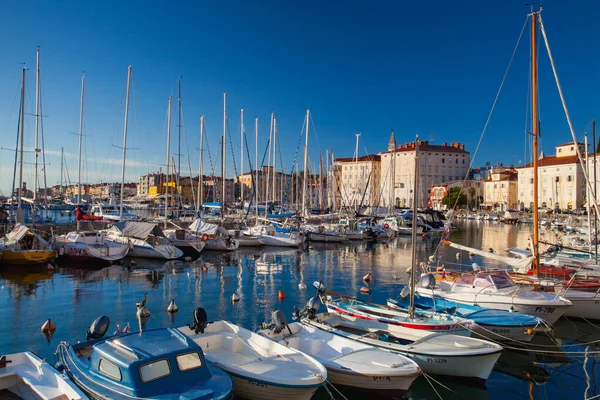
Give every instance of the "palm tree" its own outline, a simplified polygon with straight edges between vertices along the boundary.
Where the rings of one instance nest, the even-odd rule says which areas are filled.
[[[468,193],[470,200],[470,207],[472,210],[473,206],[473,200],[476,194],[476,192],[475,188],[472,187],[468,189]]]

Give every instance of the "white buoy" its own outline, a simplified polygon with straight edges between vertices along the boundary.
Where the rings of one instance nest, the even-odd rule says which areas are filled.
[[[371,292],[370,288],[366,287],[361,287],[360,290],[361,293],[366,294],[370,294]]]
[[[174,313],[178,311],[178,308],[176,304],[174,299],[172,299],[168,307],[167,308],[167,312],[172,313]]]
[[[460,256],[460,252],[457,252],[456,255],[456,259],[459,260],[461,255]]]
[[[234,292],[231,297],[231,300],[232,302],[236,302],[240,300],[240,298],[238,294]]]
[[[307,287],[305,283],[300,283],[298,286],[300,290],[305,290]]]

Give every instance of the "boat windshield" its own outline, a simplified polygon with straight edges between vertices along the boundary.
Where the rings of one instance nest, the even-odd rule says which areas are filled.
[[[491,279],[497,289],[512,287],[515,285],[511,278],[510,277],[507,273],[503,271],[504,272],[499,272],[491,273],[490,276]]]

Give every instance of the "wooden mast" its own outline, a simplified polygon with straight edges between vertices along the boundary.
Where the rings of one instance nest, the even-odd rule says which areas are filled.
[[[532,93],[532,115],[533,155],[533,238],[532,242],[533,262],[532,268],[535,275],[539,274],[539,238],[538,215],[538,140],[539,131],[538,110],[538,71],[537,48],[537,16],[538,12],[532,12],[531,17],[531,71]]]

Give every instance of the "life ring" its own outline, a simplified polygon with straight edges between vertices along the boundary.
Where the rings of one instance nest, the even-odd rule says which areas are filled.
[[[209,238],[208,234],[204,233],[206,234],[202,234],[201,239],[204,243],[205,242],[209,240]]]
[[[385,229],[388,229],[389,228],[389,224],[387,223],[386,223],[383,225]]]

